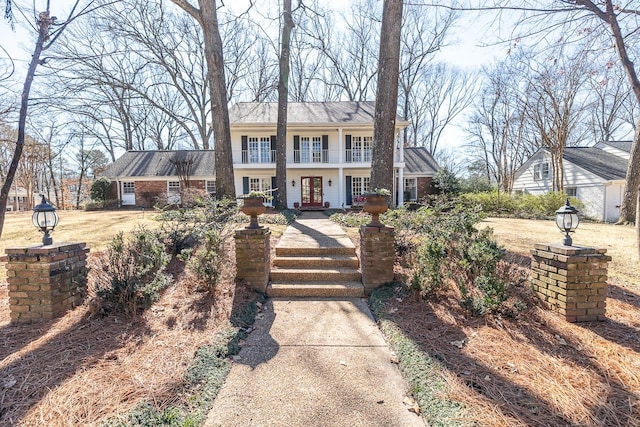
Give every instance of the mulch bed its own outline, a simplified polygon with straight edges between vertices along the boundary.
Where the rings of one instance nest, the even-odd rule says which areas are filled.
[[[621,426],[640,425],[640,293],[638,287],[614,281],[610,284],[606,322],[566,323],[561,317],[539,306],[526,286],[519,288],[517,296],[529,306],[515,317],[496,316],[472,317],[459,304],[453,291],[435,300],[425,301],[401,289],[388,307],[388,318],[393,321],[426,352],[442,363],[451,392],[449,398],[465,403],[473,420],[481,425],[492,426],[569,425],[592,426]]]

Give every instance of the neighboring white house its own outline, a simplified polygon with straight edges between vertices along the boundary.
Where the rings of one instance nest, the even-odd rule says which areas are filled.
[[[358,204],[358,196],[370,190],[369,185],[375,106],[374,102],[319,102],[315,103],[289,103],[288,108],[286,157],[287,161],[287,198],[290,209],[297,205],[302,208],[349,207]],[[190,180],[194,187],[214,192],[215,169],[212,151],[190,150],[186,151],[129,151],[106,169],[103,174],[115,182],[117,196],[124,204],[143,206],[152,204],[152,193],[180,194],[180,180],[171,160],[178,154],[194,159]],[[241,195],[253,190],[266,191],[275,187],[275,140],[277,116],[277,103],[239,103],[229,108],[236,194]],[[406,201],[420,199],[431,192],[431,179],[440,168],[425,148],[404,148],[402,132],[409,123],[397,116],[394,166],[395,184],[392,193],[396,204],[401,205]]]
[[[584,203],[585,207],[581,213],[588,217],[598,220],[609,222],[614,222],[618,220],[625,183],[626,172],[631,145],[629,141],[612,142],[600,143],[593,147],[569,147],[565,149],[563,157],[564,177],[564,191],[569,195],[574,196]],[[517,194],[542,194],[552,190],[552,178],[553,174],[551,156],[548,150],[543,148],[539,150],[516,171],[513,192]]]

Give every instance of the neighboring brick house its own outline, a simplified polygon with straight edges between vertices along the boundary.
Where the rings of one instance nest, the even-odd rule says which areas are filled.
[[[303,208],[338,207],[349,207],[357,204],[358,196],[370,190],[369,185],[375,104],[371,102],[319,102],[315,103],[289,103],[287,131],[287,198],[290,208],[296,204]],[[189,177],[194,184],[213,192],[215,179],[213,151],[129,151],[108,168],[103,175],[115,181],[118,197],[124,205],[151,205],[149,196],[164,192],[166,197],[175,199],[180,190],[180,180],[177,171],[170,160],[178,152],[198,159]],[[240,195],[253,190],[267,191],[275,187],[275,142],[277,111],[277,103],[239,103],[230,108],[230,121],[236,193]],[[394,204],[401,205],[406,201],[419,199],[431,193],[431,179],[440,167],[424,147],[405,148],[402,139],[402,131],[409,123],[397,116],[394,171],[395,175]]]
[[[114,181],[116,198],[121,200],[123,206],[133,206],[150,207],[159,201],[180,202],[181,192],[185,190],[187,182],[190,189],[206,191],[210,194],[215,194],[214,155],[214,150],[181,150],[177,151],[128,151],[115,162],[108,166],[101,175]]]

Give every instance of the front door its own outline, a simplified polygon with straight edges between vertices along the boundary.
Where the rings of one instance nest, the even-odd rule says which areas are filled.
[[[322,177],[302,177],[301,180],[302,202],[302,206],[315,207],[315,206],[319,207],[322,206]]]

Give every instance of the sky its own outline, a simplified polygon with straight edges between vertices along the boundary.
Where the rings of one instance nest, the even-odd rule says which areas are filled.
[[[482,40],[486,40],[490,35],[487,31],[487,21],[471,15],[463,15],[458,21],[449,38],[449,44],[443,48],[439,55],[439,60],[443,62],[470,70],[476,69],[492,62],[497,58],[504,56],[505,50],[504,46],[481,47]],[[27,11],[32,10],[33,1],[19,0],[14,0],[15,4],[23,6],[14,8],[17,20],[15,32],[4,19],[0,20],[0,45],[10,53],[15,62],[16,70],[16,77],[23,75],[26,71],[35,38],[35,31],[27,29],[27,23],[32,17],[21,14],[21,10]],[[442,146],[449,147],[454,149],[462,144],[466,136],[462,128],[464,117],[459,117],[456,124],[444,131]],[[52,14],[62,20],[67,16],[74,0],[53,0],[51,9]],[[348,0],[320,0],[321,3],[337,11],[348,12],[352,2]],[[227,1],[227,5],[242,9],[246,0]],[[36,7],[44,4],[44,0],[35,0]]]

